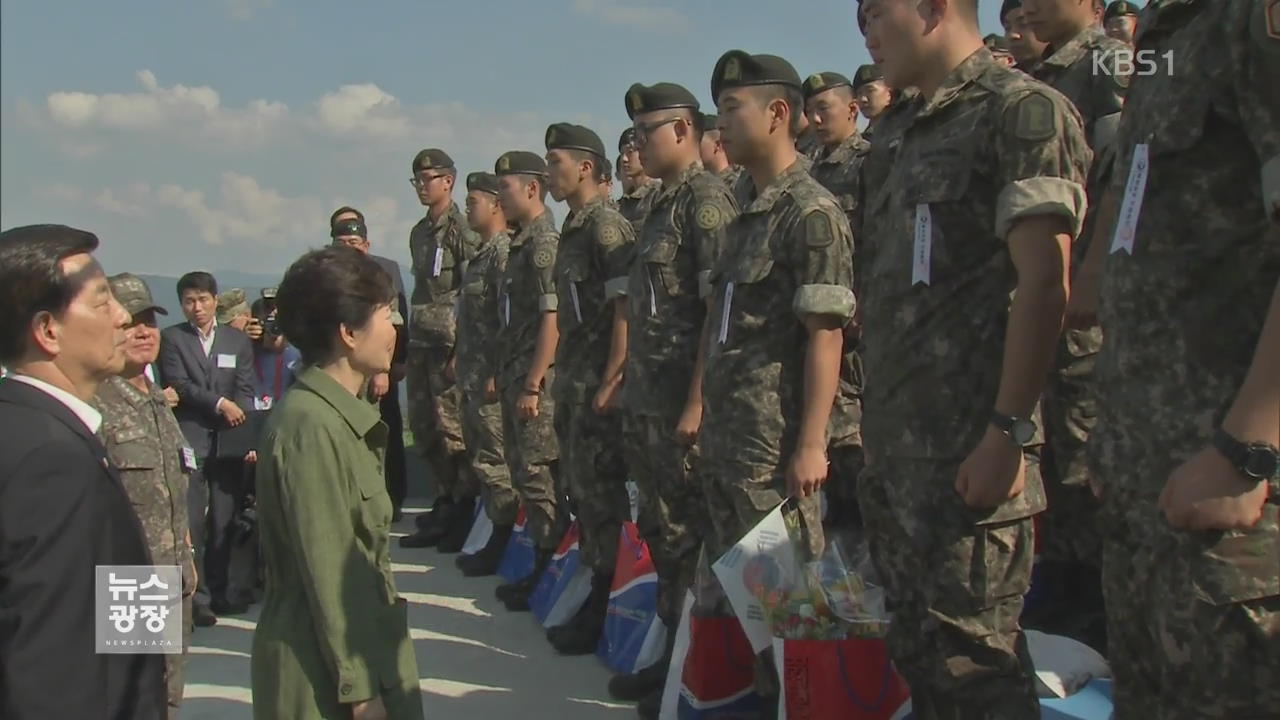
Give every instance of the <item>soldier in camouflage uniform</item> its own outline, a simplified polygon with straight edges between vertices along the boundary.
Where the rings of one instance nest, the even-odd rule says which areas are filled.
[[[442,540],[457,523],[470,523],[478,490],[467,461],[460,422],[461,393],[455,381],[454,350],[456,335],[455,306],[465,269],[476,253],[478,242],[451,196],[457,172],[452,159],[438,148],[419,151],[412,164],[412,183],[428,213],[411,230],[409,242],[415,284],[410,303],[410,334],[407,370],[410,427],[436,482],[436,500],[428,523],[415,534],[399,540],[403,547],[428,547]]]
[[[495,572],[512,531],[519,505],[503,449],[502,413],[496,385],[496,345],[499,328],[498,313],[488,281],[505,270],[510,242],[506,218],[498,203],[498,182],[495,175],[479,172],[468,175],[466,209],[469,228],[480,238],[480,244],[464,275],[458,310],[457,375],[463,394],[462,429],[472,470],[479,479],[486,513],[493,525],[493,532],[486,546],[475,555],[458,557],[457,565],[468,576],[490,575]]]
[[[894,99],[894,91],[887,86],[879,69],[874,64],[864,64],[857,69],[851,81],[860,112],[868,121],[868,126],[861,134],[865,140],[870,141],[873,130],[878,120],[882,116]]]
[[[891,87],[919,87],[918,96],[895,103],[881,119],[863,170],[855,233],[859,240],[862,355],[867,377],[862,430],[868,465],[859,482],[859,501],[874,560],[895,612],[888,638],[889,652],[910,686],[917,717],[1011,720],[1040,717],[1029,654],[1017,621],[1029,586],[1034,551],[1032,519],[1046,504],[1038,469],[1022,456],[1038,428],[1030,421],[1053,357],[1065,309],[1069,244],[1083,223],[1089,151],[1078,116],[1063,96],[997,61],[982,44],[973,8],[954,3],[939,12],[934,33],[923,33],[924,21],[904,0],[862,0],[868,20],[868,40]]]
[[[645,167],[663,181],[646,221],[628,277],[629,331],[625,403],[628,468],[640,491],[639,526],[652,555],[659,582],[656,612],[669,629],[678,626],[685,592],[692,583],[705,524],[702,499],[694,469],[697,452],[695,444],[702,417],[703,328],[707,315],[711,270],[726,241],[726,228],[738,211],[724,184],[699,164],[703,115],[693,94],[679,85],[660,83],[652,86],[632,85],[624,99],[636,131],[635,137]],[[635,674],[617,676],[609,683],[610,694],[618,699],[637,700],[662,689],[670,659],[668,654],[659,662]],[[669,633],[668,648],[674,643],[674,633]]]
[[[1022,0],[1003,0],[1000,10],[1000,18],[1007,42],[1016,62],[1014,67],[1030,75],[1043,58],[1047,43],[1039,40],[1028,22],[1022,7]]]
[[[1092,250],[1106,252],[1098,314],[1107,336],[1096,365],[1101,415],[1089,443],[1101,499],[1110,668],[1115,676],[1115,720],[1158,718],[1165,720],[1275,717],[1280,701],[1280,485],[1276,475],[1280,427],[1280,134],[1280,1],[1250,2],[1164,2],[1147,5],[1139,22],[1136,49],[1160,60],[1157,72],[1134,74],[1115,144],[1118,156],[1112,189],[1121,208],[1115,234],[1097,237]]]
[[[735,186],[741,174],[741,166],[731,164],[720,141],[720,131],[718,125],[718,116],[714,114],[704,113],[702,117],[703,132],[701,146],[701,160],[705,169],[717,177],[728,189]]]
[[[853,218],[858,192],[857,184],[863,160],[871,145],[859,134],[856,123],[858,109],[850,79],[837,73],[825,72],[810,76],[803,84],[806,109],[821,145],[810,172],[813,177],[834,196],[848,217]],[[857,353],[857,328],[851,324],[845,337],[841,373],[841,386],[831,418],[829,456],[831,464],[830,476],[826,489],[828,504],[827,521],[829,525],[860,526],[856,497],[856,482],[864,464],[860,429],[863,376],[860,358]]]
[[[1040,608],[1023,619],[1028,627],[1080,639],[1105,653],[1105,619],[1101,590],[1101,547],[1096,525],[1097,502],[1089,488],[1085,444],[1098,412],[1092,371],[1102,340],[1101,327],[1066,330],[1059,344],[1054,368],[1046,385],[1042,408],[1046,441],[1042,465],[1048,508],[1040,521],[1040,576],[1047,595]],[[1039,39],[1048,47],[1032,75],[1067,96],[1079,113],[1094,157],[1086,185],[1089,208],[1081,236],[1073,246],[1072,288],[1077,268],[1091,242],[1102,196],[1113,165],[1113,142],[1129,78],[1117,69],[1116,53],[1129,49],[1092,26],[1093,8],[1070,0],[1026,0],[1020,11]]]
[[[1136,4],[1127,0],[1115,0],[1106,7],[1103,17],[1104,29],[1107,35],[1131,47],[1133,45],[1137,21],[1140,10]]]
[[[618,167],[618,173],[622,183],[623,194],[618,203],[618,209],[632,225],[634,233],[638,235],[644,220],[653,202],[653,196],[660,184],[646,174],[634,141],[634,128],[628,128],[621,133],[617,149],[621,155]]]
[[[499,201],[506,217],[521,227],[511,240],[506,268],[493,265],[488,285],[500,320],[496,357],[497,387],[502,405],[504,451],[513,480],[526,512],[528,530],[538,553],[533,574],[514,583],[499,586],[496,595],[513,611],[528,610],[528,599],[560,540],[566,524],[560,515],[559,447],[555,432],[555,405],[548,391],[555,379],[554,364],[558,338],[557,321],[558,300],[554,274],[559,238],[545,204],[546,164],[539,155],[515,150],[499,157],[494,167],[499,183]]]
[[[188,474],[195,469],[195,456],[188,446],[161,388],[146,377],[145,368],[157,360],[160,345],[155,314],[168,314],[154,302],[145,282],[133,275],[124,273],[108,278],[112,293],[133,318],[126,330],[126,365],[121,375],[107,380],[99,388],[93,403],[104,417],[100,434],[113,464],[119,469],[121,480],[138,514],[154,565],[179,566],[182,570],[183,641],[184,653],[190,642],[192,602],[197,580],[188,527],[187,499]],[[185,653],[165,655],[170,720],[176,719],[183,696]]]
[[[581,529],[581,563],[592,570],[591,595],[571,621],[548,632],[549,641],[563,654],[580,655],[595,652],[604,623],[622,523],[630,519],[619,405],[627,348],[626,279],[635,243],[628,219],[607,206],[596,185],[605,150],[597,134],[584,127],[562,123],[549,126],[545,136],[549,190],[556,201],[566,201],[571,211],[563,225],[555,268],[558,303],[559,340],[556,356],[556,380],[551,392],[556,404],[556,430],[561,452],[561,473]]]

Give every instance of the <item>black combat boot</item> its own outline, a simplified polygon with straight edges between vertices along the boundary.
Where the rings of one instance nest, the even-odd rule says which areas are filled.
[[[613,576],[596,573],[592,578],[592,590],[583,606],[570,622],[563,629],[549,638],[558,652],[565,655],[587,655],[596,652],[604,628]]]
[[[480,577],[494,575],[497,571],[513,530],[513,525],[502,525],[493,527],[493,532],[487,544],[480,551],[473,555],[459,555],[454,562],[465,577]]]
[[[609,680],[608,693],[615,699],[627,701],[636,701],[641,700],[656,690],[661,691],[664,685],[672,659],[675,637],[674,628],[669,628],[666,638],[666,644],[663,656],[655,663],[634,673],[616,675]]]
[[[468,498],[455,503],[452,517],[446,529],[445,536],[437,543],[437,550],[442,553],[451,554],[460,552],[466,541],[474,522],[476,502],[475,498]]]
[[[416,515],[414,519],[416,529],[421,530],[429,529],[440,516],[435,513],[444,505],[452,502],[452,497],[437,497],[433,503],[432,507],[428,512]]]
[[[507,596],[502,599],[509,612],[521,612],[530,610],[529,599],[533,593],[543,573],[549,564],[554,553],[554,549],[538,549],[536,553],[534,570],[530,575],[516,584]]]
[[[637,706],[637,715],[644,720],[658,720],[660,714],[664,690],[661,686],[659,688],[649,693],[640,700]]]
[[[413,534],[399,539],[400,546],[406,548],[423,548],[435,546],[445,538],[452,523],[457,509],[457,504],[451,499],[442,502],[438,500],[425,529],[421,528]]]

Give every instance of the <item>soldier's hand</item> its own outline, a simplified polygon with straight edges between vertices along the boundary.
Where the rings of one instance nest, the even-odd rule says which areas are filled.
[[[456,356],[451,356],[444,368],[444,376],[451,382],[456,382]]]
[[[1025,488],[1025,465],[1023,451],[998,430],[989,426],[981,441],[959,467],[955,483],[955,489],[967,506],[976,509],[992,509],[1021,494]]]
[[[616,380],[603,383],[593,397],[592,408],[595,413],[599,415],[605,415],[610,414],[616,407],[620,393],[621,385],[621,380]]]
[[[224,400],[221,406],[221,412],[231,427],[237,427],[245,421],[245,413],[239,408],[237,404],[230,400]]]
[[[352,720],[386,720],[388,717],[385,706],[380,696],[367,701],[351,704]]]
[[[1098,284],[1099,280],[1097,271],[1090,271],[1082,267],[1072,284],[1065,314],[1065,322],[1067,329],[1080,330],[1090,329],[1098,325],[1097,314],[1099,291]]]
[[[172,408],[177,406],[179,402],[179,397],[175,390],[171,387],[167,387],[163,389],[163,394],[169,407]]]
[[[538,406],[538,395],[527,391],[522,392],[520,396],[517,400],[516,407],[518,417],[523,420],[531,420],[537,417],[539,413]]]
[[[690,446],[696,441],[700,428],[703,410],[701,403],[686,404],[675,428],[675,438],[678,443],[685,446]]]
[[[484,389],[484,395],[487,402],[494,402],[498,400],[498,394],[496,386],[496,379],[492,377],[487,379]]]
[[[369,393],[372,399],[379,401],[389,392],[390,386],[390,377],[388,373],[379,373],[372,376],[369,386]]]
[[[791,456],[786,474],[789,496],[797,499],[810,497],[824,484],[828,476],[829,466],[825,447],[809,446],[811,447],[798,447]]]
[[[1242,530],[1250,528],[1260,520],[1268,494],[1268,485],[1264,482],[1255,482],[1245,479],[1228,460],[1212,447],[1206,447],[1178,467],[1171,473],[1159,498],[1158,506],[1165,514],[1167,522],[1173,527],[1188,530]]]

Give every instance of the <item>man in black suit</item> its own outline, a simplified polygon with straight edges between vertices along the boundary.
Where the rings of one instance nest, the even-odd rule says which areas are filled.
[[[130,317],[110,293],[106,276],[91,254],[99,242],[93,234],[63,226],[38,224],[0,232],[0,360],[13,374],[0,381],[0,626],[0,716],[8,720],[44,720],[48,718],[98,718],[114,720],[159,720],[167,714],[162,654],[98,654],[95,636],[95,567],[102,565],[151,565],[151,559],[141,525],[119,477],[96,435],[102,417],[89,403],[100,382],[124,369],[124,328]]]
[[[245,613],[252,588],[231,588],[230,559],[235,537],[233,522],[247,492],[242,458],[219,458],[217,450],[217,432],[242,424],[254,406],[253,355],[252,343],[242,331],[216,322],[217,284],[207,272],[191,272],[179,279],[177,290],[187,322],[166,328],[161,335],[160,367],[164,379],[176,392],[180,401],[173,411],[187,440],[197,456],[199,470],[191,476],[189,487],[190,528],[196,552],[200,579],[193,610],[197,625],[213,625],[216,616]]]

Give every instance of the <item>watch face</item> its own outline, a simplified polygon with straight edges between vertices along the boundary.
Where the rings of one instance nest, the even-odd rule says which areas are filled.
[[[1245,461],[1243,468],[1244,473],[1250,477],[1262,480],[1271,478],[1277,474],[1277,470],[1280,470],[1280,457],[1268,447],[1251,447]]]
[[[1011,429],[1011,435],[1015,442],[1021,445],[1024,445],[1030,442],[1034,436],[1036,431],[1036,426],[1032,421],[1023,419],[1018,419],[1014,423]]]

